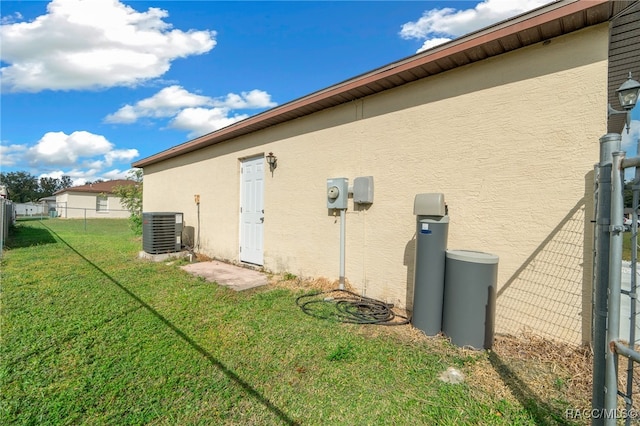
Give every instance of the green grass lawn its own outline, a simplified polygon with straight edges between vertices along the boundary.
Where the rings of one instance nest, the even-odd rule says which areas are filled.
[[[239,293],[188,275],[175,264],[151,263],[136,258],[142,244],[130,232],[126,220],[90,220],[85,228],[85,221],[56,219],[18,223],[2,259],[0,406],[0,424],[131,424],[274,425],[278,424],[339,425],[403,425],[556,424],[562,413],[543,412],[544,408],[491,394],[492,384],[482,387],[470,379],[461,384],[447,384],[437,377],[451,365],[470,375],[479,362],[489,365],[486,352],[460,351],[441,339],[406,340],[387,328],[326,322],[306,315],[294,304],[301,291],[269,286]]]

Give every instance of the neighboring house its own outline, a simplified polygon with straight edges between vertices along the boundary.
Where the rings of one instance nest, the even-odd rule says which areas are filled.
[[[575,344],[590,342],[593,269],[594,166],[599,160],[599,138],[609,131],[621,132],[623,117],[606,118],[607,102],[618,108],[615,92],[630,71],[640,78],[640,37],[638,1],[559,1],[297,99],[134,163],[144,169],[144,212],[184,212],[184,225],[198,230],[200,251],[214,258],[260,265],[268,271],[339,278],[340,221],[326,205],[327,178],[347,177],[351,186],[358,176],[373,176],[376,185],[372,205],[348,203],[346,226],[346,279],[357,292],[406,308],[413,308],[415,237],[414,197],[418,193],[444,193],[450,216],[448,248],[484,251],[499,255],[496,332],[517,333],[525,331]],[[270,153],[277,157],[277,168],[271,172],[264,157]]]
[[[45,206],[41,203],[29,202],[24,203],[17,203],[13,204],[14,208],[14,212],[16,216],[20,217],[25,216],[36,216],[43,215],[47,214],[45,210]]]
[[[52,217],[57,217],[56,204],[56,198],[57,198],[54,194],[54,196],[45,197],[40,199],[39,202],[43,204],[45,206],[44,209],[44,213],[49,216]]]
[[[122,204],[120,198],[113,193],[115,187],[135,184],[135,181],[125,180],[113,180],[102,182],[67,188],[56,192],[56,209],[58,217],[67,218],[127,218],[130,214]]]

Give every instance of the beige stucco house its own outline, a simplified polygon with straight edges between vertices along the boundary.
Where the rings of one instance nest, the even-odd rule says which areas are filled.
[[[95,183],[63,189],[55,193],[57,217],[66,218],[127,218],[131,215],[121,203],[121,199],[113,193],[115,187],[135,184],[135,181],[125,180],[111,180],[109,181]]]
[[[299,276],[339,278],[339,219],[327,205],[327,178],[373,176],[375,194],[372,204],[356,204],[349,198],[346,216],[345,278],[357,292],[411,309],[413,303],[415,236],[414,196],[419,193],[443,193],[450,212],[448,248],[481,251],[499,255],[496,331],[506,333],[530,332],[576,344],[590,341],[593,267],[593,210],[594,165],[599,159],[599,138],[609,131],[621,131],[620,122],[606,119],[608,98],[630,72],[640,75],[637,58],[616,69],[619,60],[611,56],[616,22],[629,14],[638,23],[637,1],[562,0],[327,88],[133,163],[144,170],[144,211],[183,211],[185,224],[198,230],[198,250],[214,258],[260,265],[271,272],[290,272]],[[278,166],[272,172],[264,157],[273,152]]]

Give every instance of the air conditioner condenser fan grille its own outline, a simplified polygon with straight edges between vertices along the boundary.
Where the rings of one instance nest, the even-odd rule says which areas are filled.
[[[177,252],[181,250],[182,242],[183,214],[175,212],[153,212],[149,213],[143,213],[143,250],[150,254],[157,254]]]

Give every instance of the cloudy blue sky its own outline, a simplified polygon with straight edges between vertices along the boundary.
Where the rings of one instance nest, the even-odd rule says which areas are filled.
[[[122,178],[135,161],[276,106],[541,5],[549,0],[425,1],[287,1],[265,2],[227,1],[134,1],[100,0],[1,1],[1,30],[0,76],[2,84],[0,166],[3,172],[26,171],[39,177],[70,175],[77,185],[89,180]],[[633,138],[638,138],[639,121],[635,121]],[[640,111],[633,117],[640,121]]]

